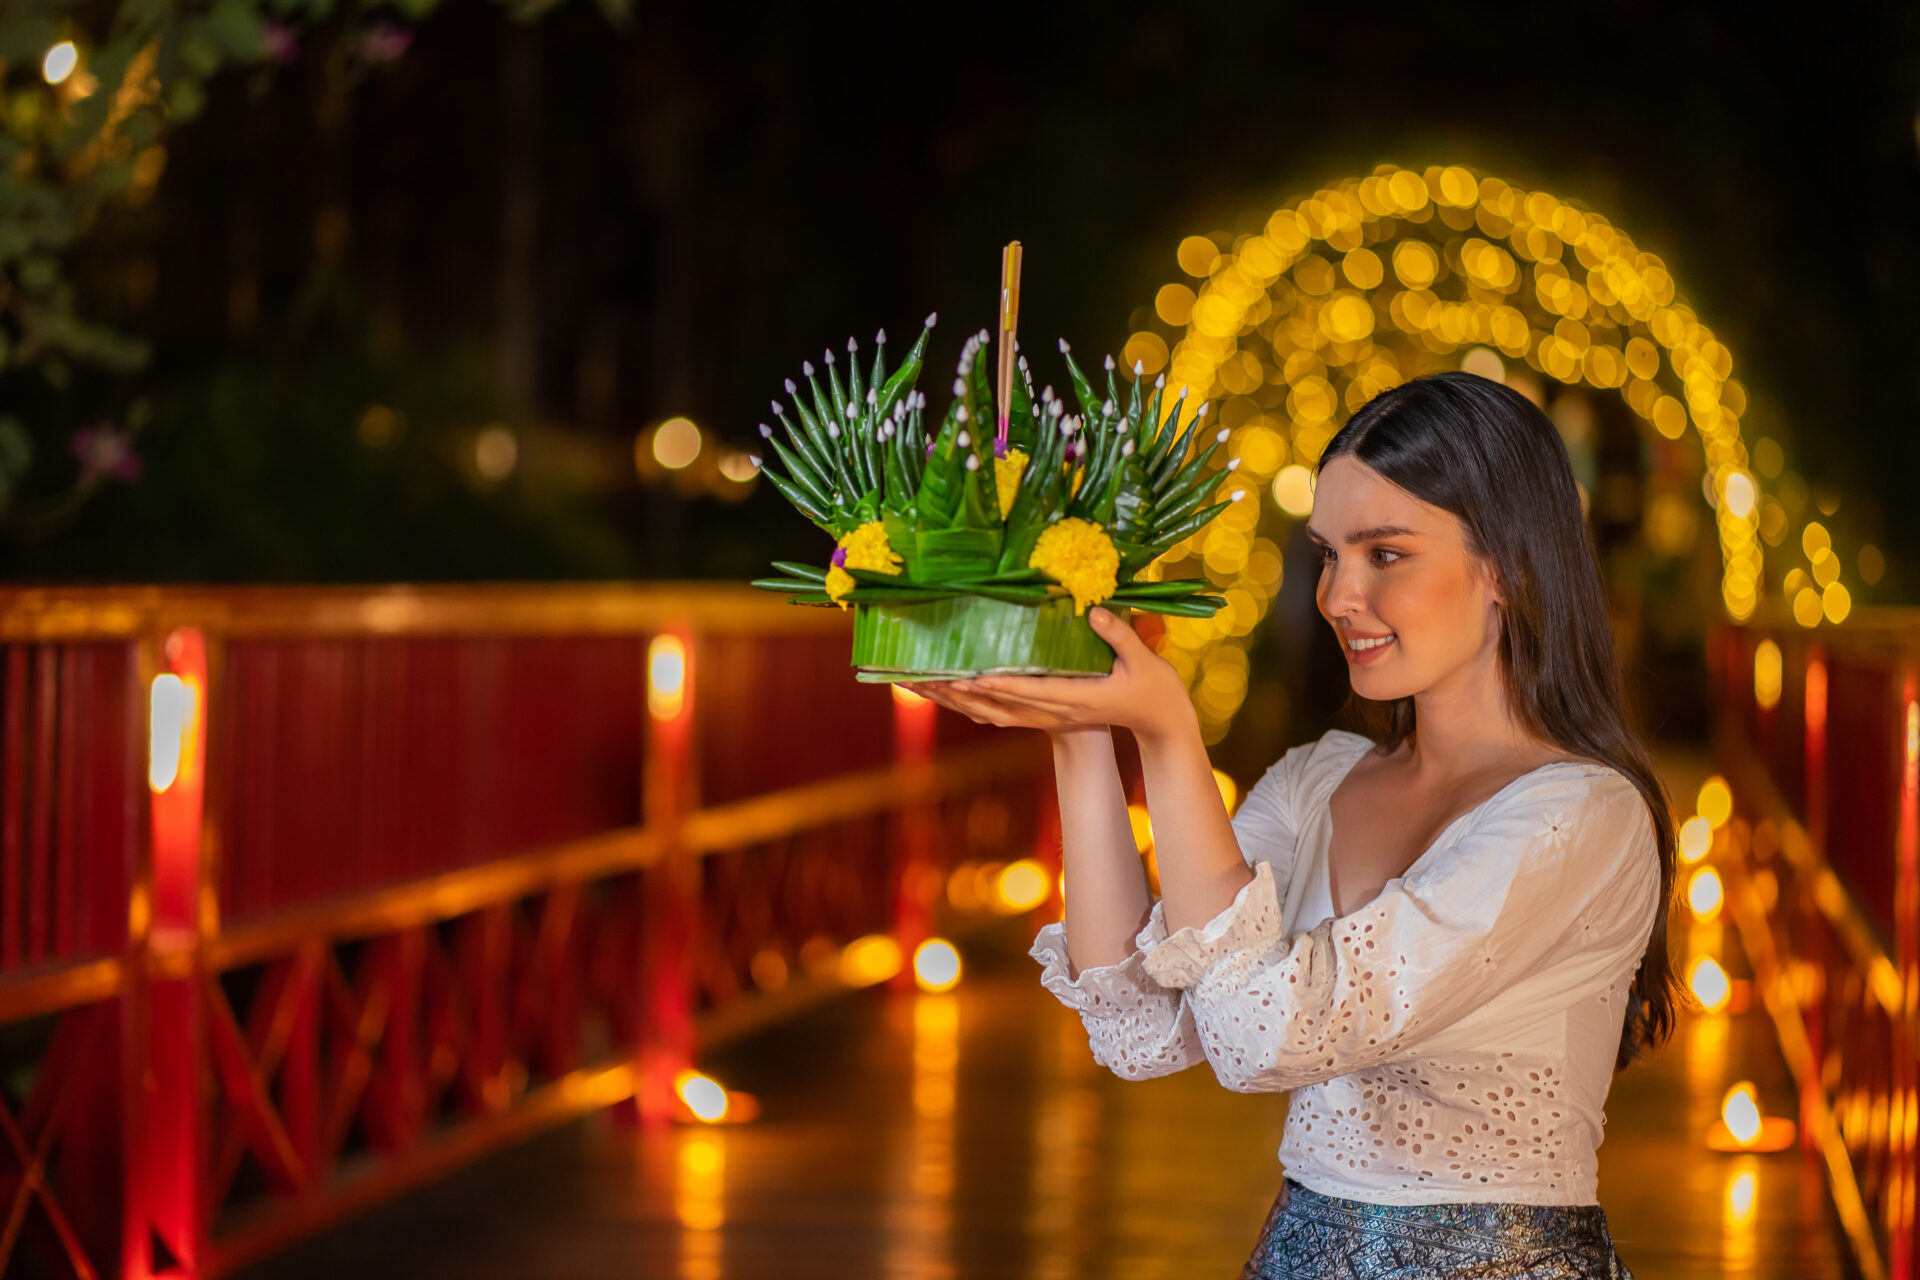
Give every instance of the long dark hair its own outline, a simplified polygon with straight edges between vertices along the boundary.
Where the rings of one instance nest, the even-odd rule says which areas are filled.
[[[1675,866],[1675,833],[1670,803],[1645,747],[1626,719],[1621,675],[1598,566],[1565,447],[1549,418],[1527,398],[1497,382],[1463,371],[1420,377],[1382,393],[1360,408],[1329,442],[1318,465],[1349,455],[1412,495],[1459,518],[1466,531],[1469,549],[1497,570],[1504,598],[1499,649],[1505,693],[1514,715],[1533,734],[1577,755],[1609,765],[1634,783],[1649,809],[1658,848],[1661,886],[1660,909],[1633,984],[1616,1064],[1622,1066],[1665,1040],[1673,1028],[1677,985],[1668,951],[1667,920]],[[1348,704],[1385,754],[1396,750],[1416,729],[1413,697],[1378,702],[1354,695]]]

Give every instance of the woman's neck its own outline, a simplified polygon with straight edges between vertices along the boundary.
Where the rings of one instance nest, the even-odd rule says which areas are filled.
[[[1416,777],[1440,781],[1524,761],[1552,749],[1526,730],[1513,715],[1497,659],[1469,664],[1442,681],[1414,695],[1416,728],[1408,742],[1408,766]]]

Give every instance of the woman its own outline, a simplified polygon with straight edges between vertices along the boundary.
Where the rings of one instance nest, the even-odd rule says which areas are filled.
[[[1292,1092],[1280,1157],[1287,1175],[1243,1276],[1494,1280],[1626,1277],[1596,1202],[1596,1155],[1611,1072],[1670,1031],[1675,995],[1664,935],[1675,844],[1667,799],[1627,721],[1600,580],[1564,446],[1544,413],[1508,387],[1464,373],[1445,373],[1390,389],[1359,410],[1324,450],[1307,534],[1322,556],[1316,603],[1344,649],[1367,735],[1337,731],[1285,753],[1228,820],[1180,676],[1108,611],[1089,616],[1117,657],[1107,678],[990,677],[917,685],[927,695],[984,723],[1046,728],[1054,745],[1066,871],[1065,921],[1042,928],[1032,951],[1050,991],[1083,1017],[1096,1058],[1123,1077],[1152,1078],[1206,1060],[1228,1089]],[[1139,747],[1164,896],[1153,902],[1131,837],[1110,726],[1129,728]]]

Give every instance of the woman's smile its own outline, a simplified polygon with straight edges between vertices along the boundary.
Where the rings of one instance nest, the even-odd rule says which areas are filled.
[[[1384,657],[1397,640],[1397,636],[1389,632],[1370,635],[1351,633],[1344,637],[1343,650],[1349,663],[1355,665],[1367,665]]]

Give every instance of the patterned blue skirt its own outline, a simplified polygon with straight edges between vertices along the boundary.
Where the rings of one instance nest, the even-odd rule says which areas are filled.
[[[1455,1203],[1431,1205],[1380,1205],[1322,1195],[1287,1179],[1265,1221],[1258,1244],[1240,1280],[1510,1280],[1632,1280],[1631,1274],[1617,1257],[1600,1206],[1543,1206],[1508,1203]]]

